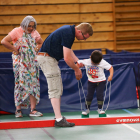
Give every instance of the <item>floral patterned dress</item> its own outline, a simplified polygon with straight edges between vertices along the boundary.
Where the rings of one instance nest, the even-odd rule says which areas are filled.
[[[38,63],[36,59],[36,53],[34,49],[36,47],[36,43],[34,38],[31,37],[31,34],[27,34],[24,32],[22,37],[18,39],[14,45],[15,47],[19,48],[19,54],[17,55],[12,54],[13,64],[13,68],[15,79],[15,85],[14,94],[15,102],[15,106],[17,106],[21,105],[21,108],[28,108],[30,104],[29,96],[32,95],[36,98],[37,102],[38,103],[39,103],[40,97],[40,93],[39,74],[39,67]]]

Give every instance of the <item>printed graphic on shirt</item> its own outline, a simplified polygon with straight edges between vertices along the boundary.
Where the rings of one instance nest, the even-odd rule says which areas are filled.
[[[94,79],[94,78],[98,78],[99,74],[99,67],[95,66],[88,66],[87,68],[87,72],[90,77]]]

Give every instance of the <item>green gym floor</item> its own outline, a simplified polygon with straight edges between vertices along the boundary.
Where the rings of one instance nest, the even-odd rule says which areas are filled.
[[[77,126],[69,128],[57,128],[53,127],[35,128],[14,129],[8,129],[0,130],[0,140],[139,140],[140,138],[140,123],[129,123],[125,124],[118,124],[98,125],[91,125]],[[45,113],[43,115],[45,116],[41,117],[30,117],[26,115],[23,115],[23,118],[17,118],[16,119],[14,115],[1,115],[0,118],[0,122],[22,121],[29,120],[33,121],[34,120],[50,120],[54,119],[54,114],[52,113]],[[120,110],[107,110],[106,113],[108,117],[114,117],[135,116],[140,116],[140,109],[124,109]],[[66,117],[68,119],[72,119],[81,118],[81,112],[63,112],[62,115]],[[91,111],[89,118],[98,118],[99,116],[96,111]]]

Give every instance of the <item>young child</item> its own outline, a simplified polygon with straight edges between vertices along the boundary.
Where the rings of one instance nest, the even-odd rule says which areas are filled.
[[[108,81],[111,81],[113,76],[114,71],[112,66],[107,62],[103,59],[103,55],[102,55],[101,51],[96,50],[94,51],[93,51],[89,59],[82,60],[78,60],[77,64],[81,65],[81,63],[85,66],[86,70],[86,72],[88,79],[88,92],[86,96],[86,102],[85,104],[86,110],[81,113],[84,115],[86,115],[90,113],[90,106],[92,102],[94,93],[96,89],[96,92],[98,106],[98,112],[99,114],[103,114],[105,113],[102,109],[103,102],[104,98],[104,91],[106,83],[106,78],[104,73],[104,69],[109,70],[110,74],[109,78],[108,76]]]

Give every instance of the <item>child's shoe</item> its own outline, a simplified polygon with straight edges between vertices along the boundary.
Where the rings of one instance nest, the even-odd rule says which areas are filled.
[[[90,111],[91,110],[87,109],[81,113],[83,114],[81,115],[86,115],[90,113]]]
[[[104,112],[103,110],[98,108],[97,112],[100,114],[105,114],[105,110]]]

